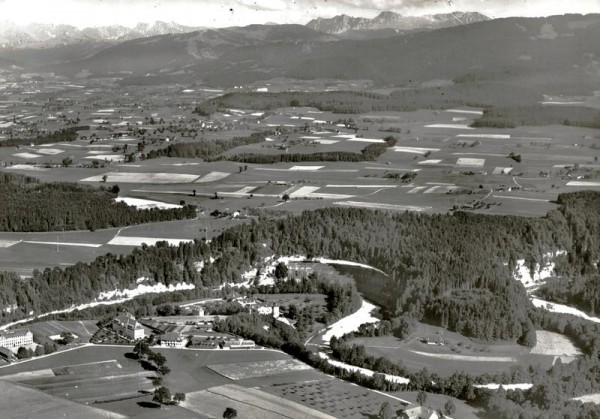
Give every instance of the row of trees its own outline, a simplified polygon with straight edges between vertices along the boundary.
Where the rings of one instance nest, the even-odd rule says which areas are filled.
[[[153,401],[160,404],[178,404],[185,400],[185,393],[176,393],[172,396],[170,389],[165,386],[164,379],[171,371],[167,364],[167,359],[163,354],[153,351],[150,346],[154,343],[154,335],[149,335],[151,336],[138,341],[134,347],[134,353],[145,369],[153,369],[159,374],[152,378],[152,384],[155,389],[153,397]]]

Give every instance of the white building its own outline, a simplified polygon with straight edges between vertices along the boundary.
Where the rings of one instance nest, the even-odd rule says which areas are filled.
[[[185,348],[188,342],[188,338],[184,337],[179,333],[173,332],[169,332],[160,336],[160,347],[181,348]]]
[[[141,324],[137,321],[135,317],[129,313],[123,312],[114,318],[112,324],[113,330],[119,332],[133,340],[143,339],[145,335],[145,331]]]
[[[274,306],[262,305],[257,307],[257,310],[259,314],[266,315],[272,315],[274,319],[275,318],[278,318],[280,315],[280,307],[273,305]]]
[[[33,344],[33,334],[29,330],[25,329],[16,329],[12,330],[0,331],[0,347],[12,348],[25,347]]]

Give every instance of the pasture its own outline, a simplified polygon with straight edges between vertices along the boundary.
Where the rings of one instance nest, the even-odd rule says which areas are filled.
[[[31,418],[35,417],[53,419],[68,417],[83,417],[92,419],[112,417],[115,418],[125,418],[126,416],[100,409],[96,407],[87,406],[55,396],[46,393],[33,388],[16,383],[0,380],[0,391],[4,400],[10,400],[10,403],[0,403],[0,416],[6,418]]]
[[[82,403],[94,404],[108,410],[129,416],[151,417],[153,410],[145,407],[144,402],[150,402],[151,396],[144,396],[143,391],[153,390],[149,378],[155,374],[150,371],[144,371],[138,362],[125,355],[131,351],[131,347],[101,346],[90,345],[73,350],[0,368],[0,383],[5,379],[17,381],[41,390],[47,394]],[[165,379],[165,383],[173,391],[191,393],[199,392],[216,387],[235,384],[246,387],[266,386],[262,392],[252,395],[248,389],[250,397],[259,397],[267,401],[275,399],[268,388],[274,384],[316,379],[324,376],[281,352],[266,349],[252,350],[186,350],[155,348],[167,357],[167,362],[172,371]],[[168,407],[169,411],[177,417],[186,417],[191,415],[181,407]],[[235,381],[211,370],[209,367],[238,374]],[[277,398],[274,403],[279,407],[289,404],[285,400]],[[241,400],[245,400],[247,390],[241,390]],[[302,406],[295,407],[302,410]]]
[[[47,181],[70,180],[94,184],[119,184],[123,194],[133,198],[163,201],[176,205],[182,200],[210,209],[220,208],[224,205],[275,209],[294,212],[327,206],[347,206],[402,211],[446,212],[455,205],[462,206],[479,199],[488,204],[477,210],[495,214],[541,215],[554,207],[551,203],[561,191],[598,187],[594,180],[573,180],[565,175],[565,166],[578,165],[582,177],[595,166],[593,130],[571,127],[522,127],[511,129],[478,128],[467,133],[453,128],[462,125],[452,122],[458,113],[468,124],[477,117],[479,110],[452,109],[447,112],[428,111],[400,113],[384,112],[365,115],[336,115],[325,113],[319,116],[326,124],[315,124],[313,119],[303,119],[312,109],[285,109],[276,110],[270,118],[291,131],[251,148],[253,153],[273,154],[275,148],[284,144],[290,153],[341,151],[357,151],[370,142],[379,141],[388,134],[387,129],[400,129],[397,145],[381,156],[377,161],[353,163],[333,162],[279,163],[271,165],[245,164],[246,169],[239,170],[240,164],[225,161],[205,162],[199,160],[162,158],[121,164],[109,163],[105,169],[45,167],[15,162],[4,169],[31,173]],[[389,177],[390,173],[412,172],[418,174],[410,184],[405,185]],[[97,149],[86,150],[93,145],[74,142],[69,149],[86,148],[85,155],[100,156],[98,147],[111,143],[93,144]],[[356,130],[334,122],[351,116],[356,122]],[[280,197],[292,186],[294,190],[287,191],[292,200],[280,205]],[[60,144],[32,149],[64,150]],[[216,193],[224,197],[226,202],[209,200]],[[228,151],[231,155],[249,150],[241,148]],[[309,124],[307,131],[298,127],[299,121]],[[523,158],[518,162],[508,157],[512,153]],[[490,196],[475,196],[481,191],[485,192],[494,191]],[[270,183],[279,183],[288,187],[271,188]],[[368,189],[368,183],[384,187]],[[328,188],[329,184],[336,184],[339,188]],[[355,190],[356,186],[363,187],[364,191]]]
[[[509,370],[512,365],[540,365],[544,367],[549,367],[554,363],[557,357],[561,357],[567,362],[576,358],[581,352],[567,339],[561,335],[543,331],[537,331],[538,337],[538,344],[533,348],[528,348],[512,343],[490,343],[477,341],[449,331],[433,326],[419,324],[418,329],[402,340],[391,336],[353,338],[350,343],[364,345],[368,354],[378,357],[382,356],[402,364],[409,370],[415,372],[425,367],[443,376],[449,376],[458,371],[463,371],[475,375]],[[424,339],[432,335],[443,341],[443,345],[425,343]]]
[[[75,342],[88,342],[92,335],[98,330],[98,326],[96,325],[96,321],[92,320],[72,321],[61,321],[49,320],[51,321],[46,321],[34,323],[27,326],[29,330],[31,330],[33,334],[46,337],[55,336],[59,335],[64,332],[69,332],[76,336],[77,336]]]
[[[310,369],[308,365],[293,359],[285,359],[281,360],[233,363],[213,365],[208,365],[209,369],[232,380],[241,380],[249,378],[263,377],[275,374],[281,374],[289,372],[302,371]]]
[[[243,412],[243,417],[255,419],[274,419],[284,417],[292,418],[297,417],[316,419],[330,419],[334,417],[313,409],[309,408],[300,404],[258,389],[238,386],[230,384],[211,388],[189,394],[181,406],[194,412],[205,414],[216,418],[220,417],[227,407],[232,407],[239,412]]]

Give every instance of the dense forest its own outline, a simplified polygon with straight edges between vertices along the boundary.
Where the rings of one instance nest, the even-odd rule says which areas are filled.
[[[272,154],[247,153],[235,155],[227,158],[229,160],[237,162],[260,164],[291,163],[289,162],[311,162],[320,161],[351,162],[374,161],[387,151],[388,147],[394,146],[397,140],[393,139],[385,143],[376,143],[368,145],[359,153],[343,151],[337,151],[310,153],[289,153],[272,155]]]
[[[524,125],[534,126],[553,125],[569,125],[593,128],[600,128],[600,113],[596,110],[587,107],[565,106],[544,106],[540,104],[528,105],[505,107],[495,107],[485,109],[483,116],[472,123],[472,127],[513,128]]]
[[[262,132],[258,133],[254,133],[247,137],[237,137],[230,139],[209,140],[204,140],[187,143],[182,143],[172,144],[165,148],[161,149],[152,150],[144,156],[149,159],[164,157],[189,158],[200,158],[206,161],[211,161],[216,159],[224,153],[237,147],[260,143],[265,141],[265,137],[272,134],[272,132]]]
[[[127,256],[105,255],[91,263],[34,272],[33,278],[23,281],[16,274],[0,273],[0,307],[18,307],[12,311],[2,310],[3,322],[26,317],[30,311],[41,313],[92,300],[102,291],[135,286],[136,279],[142,276],[165,285],[183,281],[197,285],[193,295],[208,295],[211,287],[241,280],[240,273],[261,264],[266,254],[320,256],[366,263],[385,271],[387,275],[361,269],[352,272],[358,291],[384,308],[383,315],[389,320],[388,333],[402,333],[415,319],[436,324],[472,337],[487,340],[511,340],[530,346],[535,343],[535,329],[554,331],[570,337],[586,355],[579,360],[567,365],[556,363],[551,370],[519,369],[497,377],[470,377],[461,373],[444,380],[428,371],[410,374],[411,388],[453,395],[468,400],[483,400],[496,417],[549,417],[562,411],[579,412],[597,412],[568,398],[600,390],[597,372],[600,367],[600,325],[573,316],[550,313],[532,306],[521,284],[513,279],[512,272],[518,259],[525,258],[531,269],[548,252],[564,250],[567,254],[557,268],[558,275],[576,274],[591,282],[598,275],[600,193],[579,192],[561,195],[558,201],[562,206],[541,218],[481,215],[456,212],[452,215],[432,215],[407,212],[394,214],[360,209],[328,208],[282,219],[262,219],[227,230],[209,243],[197,241],[175,247],[162,243],[137,249]],[[390,385],[378,375],[371,378],[343,372],[317,359],[299,343],[300,334],[278,321],[276,335],[255,336],[327,371],[370,387],[389,389]],[[531,378],[533,390],[492,393],[473,389],[472,384],[493,380],[509,383]],[[243,334],[250,334],[268,320],[241,313],[239,319],[222,326]],[[349,361],[380,368],[399,368],[362,356],[361,348],[338,349],[337,355]],[[339,289],[328,298],[328,311],[337,306],[354,307],[353,297]],[[304,281],[296,285],[314,291],[315,285]],[[147,307],[136,304],[136,311],[142,313]],[[204,261],[204,267],[199,271],[194,263]],[[182,298],[179,293],[164,298]]]
[[[140,210],[121,202],[115,202],[117,188],[106,189],[102,187],[98,189],[76,185],[71,183],[41,183],[35,178],[0,172],[0,195],[2,199],[0,206],[0,231],[38,232],[88,229],[92,230],[152,222],[196,217],[196,208],[190,205],[173,209],[150,209]]]
[[[391,316],[401,313],[457,331],[465,335],[488,340],[509,339],[530,346],[532,325],[527,313],[531,306],[522,285],[512,279],[512,271],[518,259],[526,258],[531,267],[548,251],[567,250],[573,266],[587,267],[592,273],[594,268],[585,259],[598,252],[596,243],[593,252],[579,247],[592,239],[595,230],[583,230],[579,227],[595,219],[600,203],[600,193],[585,194],[585,205],[579,205],[578,196],[560,197],[565,207],[542,218],[530,218],[456,213],[452,215],[431,215],[406,212],[393,214],[359,209],[332,208],[309,212],[281,220],[264,219],[228,230],[207,245],[202,242],[183,244],[178,248],[164,246],[139,248],[131,255],[118,258],[107,255],[90,264],[78,264],[73,267],[38,272],[29,282],[17,284],[7,278],[3,283],[3,303],[15,303],[14,294],[20,294],[19,305],[23,311],[49,311],[92,299],[98,292],[132,285],[138,277],[145,276],[164,283],[183,281],[206,286],[238,281],[240,273],[256,264],[264,254],[264,243],[273,254],[301,254],[351,260],[369,264],[390,274],[386,277],[355,274],[358,288],[368,299],[379,302]],[[207,264],[200,273],[192,265],[211,256],[216,257],[216,262]],[[19,315],[17,311],[8,315],[14,317]],[[62,283],[66,288],[59,292]]]
[[[559,259],[556,268],[558,277],[550,280],[535,293],[548,300],[575,306],[592,315],[599,315],[600,308],[600,206],[595,193],[583,191],[559,196],[558,201],[561,206],[558,210],[569,223],[570,232],[574,245],[566,258]],[[581,217],[581,213],[586,213],[586,217]]]
[[[325,111],[342,114],[354,114],[391,111],[397,112],[414,111],[420,109],[447,109],[454,106],[464,106],[485,107],[493,105],[502,106],[516,106],[526,104],[534,105],[543,99],[536,91],[499,83],[492,85],[458,79],[454,83],[442,87],[423,87],[416,85],[393,91],[389,94],[358,91],[284,92],[277,93],[247,92],[230,93],[201,102],[195,109],[196,114],[208,116],[216,112],[233,108],[240,109],[253,109],[266,111],[289,107],[312,107]],[[490,103],[490,98],[494,98],[494,103]]]
[[[74,127],[65,128],[43,135],[39,135],[34,138],[27,138],[13,137],[0,141],[0,147],[11,147],[34,144],[36,145],[60,142],[70,142],[75,141],[78,137],[78,132],[88,130],[90,126],[76,126]]]

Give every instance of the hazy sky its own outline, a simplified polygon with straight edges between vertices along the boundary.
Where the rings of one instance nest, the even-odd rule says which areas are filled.
[[[170,21],[192,26],[208,26],[219,27],[271,22],[280,23],[305,23],[314,17],[329,17],[343,13],[354,16],[372,17],[385,9],[408,15],[420,15],[430,13],[446,13],[454,11],[477,11],[492,17],[521,16],[543,16],[568,13],[600,13],[600,0],[295,0],[107,0],[0,0],[0,20],[8,20],[18,24],[25,24],[33,22],[50,23],[65,23],[80,27],[119,24],[133,27],[137,22]]]

